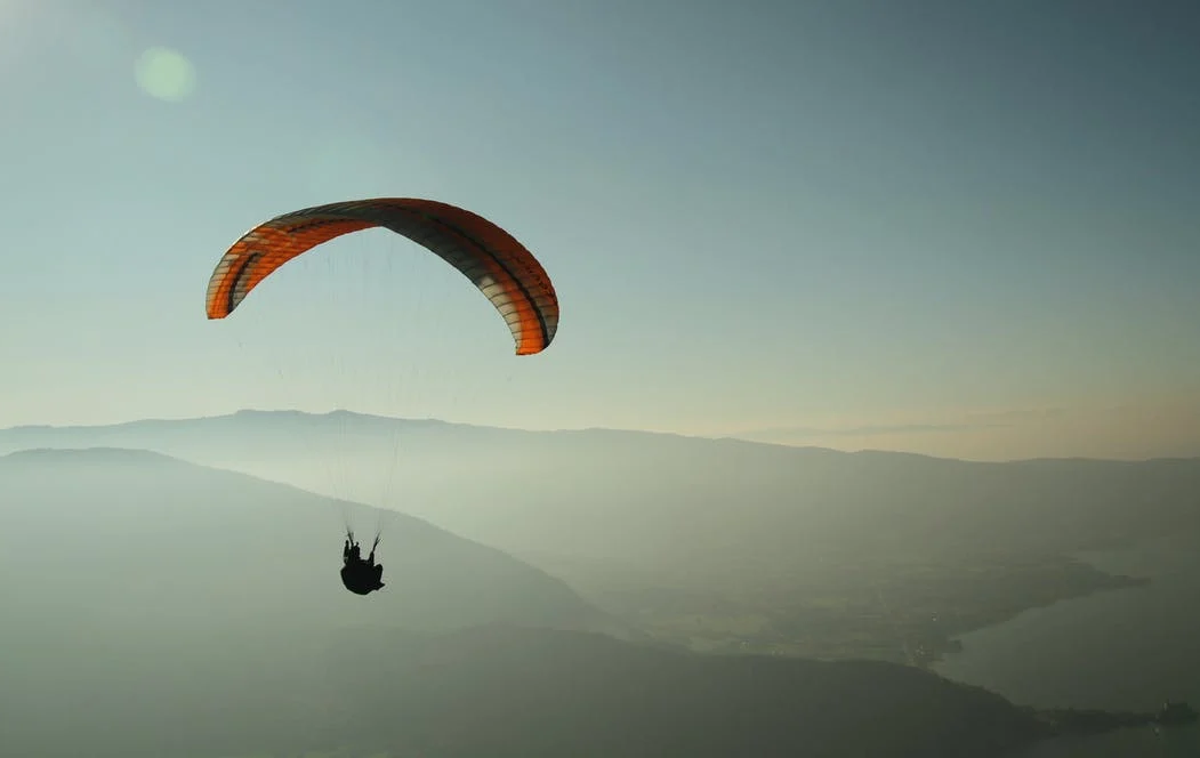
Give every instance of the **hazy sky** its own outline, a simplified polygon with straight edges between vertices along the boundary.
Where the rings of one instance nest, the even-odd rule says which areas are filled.
[[[1107,439],[1129,456],[1200,451],[1200,3],[928,0],[729,2],[646,0],[321,0],[0,0],[0,284],[4,297],[0,424],[99,422],[228,412],[243,407],[334,408],[535,428],[609,426],[720,434],[757,430],[809,443],[928,450],[971,457],[1093,453]],[[395,235],[364,233],[287,266],[222,323],[204,319],[204,285],[219,256],[245,229],[275,214],[314,203],[376,195],[429,197],[470,207],[506,227],[541,257],[558,288],[564,314],[555,344],[541,356],[515,358],[506,326],[467,281],[425,250]]]

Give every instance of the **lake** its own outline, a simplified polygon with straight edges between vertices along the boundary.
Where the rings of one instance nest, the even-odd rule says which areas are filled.
[[[1200,709],[1200,544],[1194,536],[1146,543],[1130,550],[1082,554],[1078,557],[1104,571],[1152,578],[1149,586],[1100,593],[1025,612],[1005,623],[962,636],[963,650],[946,658],[935,670],[947,678],[984,687],[1017,703],[1041,707],[1067,707],[1146,711],[1158,708],[1165,699],[1185,700]],[[1200,756],[1200,726],[1159,730],[1146,727],[1091,737],[1055,740],[1018,754],[1012,758],[1083,758],[1178,756]]]

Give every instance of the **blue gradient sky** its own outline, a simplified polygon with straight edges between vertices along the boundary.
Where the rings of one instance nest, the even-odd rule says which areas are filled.
[[[913,0],[736,3],[605,0],[284,1],[0,0],[0,289],[4,297],[0,424],[98,422],[222,413],[245,407],[334,408],[535,428],[610,426],[715,434],[745,433],[808,444],[905,449],[964,456],[1200,454],[1200,48],[1200,3]],[[403,238],[366,234],[289,265],[224,322],[205,321],[202,298],[208,274],[227,246],[255,222],[302,205],[376,195],[430,197],[470,207],[504,225],[541,257],[559,289],[564,315],[556,343],[544,355],[516,359],[504,324],[477,292],[440,261]],[[179,51],[194,67],[194,85],[165,101],[139,86],[138,63],[155,46]],[[170,87],[171,71],[148,71],[140,82]]]

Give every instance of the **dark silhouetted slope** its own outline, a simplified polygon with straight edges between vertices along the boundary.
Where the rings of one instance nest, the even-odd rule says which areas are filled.
[[[1043,733],[1031,714],[986,691],[954,684],[931,674],[891,664],[868,662],[827,663],[762,657],[702,656],[640,647],[595,635],[493,628],[471,630],[431,639],[373,634],[340,654],[329,678],[341,686],[347,700],[363,706],[352,722],[358,730],[389,737],[383,745],[419,746],[445,756],[689,756],[771,756],[982,757],[998,755]]]
[[[1045,734],[1033,715],[987,692],[955,684],[914,669],[887,664],[811,662],[762,657],[708,658],[637,646],[598,635],[505,627],[478,628],[434,636],[375,629],[325,631],[264,625],[240,632],[226,631],[188,639],[162,639],[137,630],[121,636],[101,629],[49,660],[11,660],[0,683],[0,719],[8,719],[4,748],[25,758],[276,755],[385,755],[433,758],[557,758],[564,755],[633,758],[672,758],[864,755],[876,758],[992,758]],[[61,629],[45,628],[39,646],[62,641]]]

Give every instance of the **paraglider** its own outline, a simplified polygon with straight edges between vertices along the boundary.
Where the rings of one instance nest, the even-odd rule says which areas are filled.
[[[383,565],[375,563],[375,551],[378,545],[379,537],[377,535],[367,560],[362,559],[360,546],[350,533],[345,540],[343,552],[343,566],[340,573],[343,584],[350,591],[359,595],[367,595],[382,588],[386,585],[381,581],[382,577]]]
[[[509,327],[517,355],[533,355],[546,349],[554,338],[559,323],[559,305],[555,290],[543,266],[520,242],[494,223],[470,211],[438,201],[412,198],[377,198],[332,203],[292,211],[267,220],[242,235],[220,259],[208,282],[206,308],[208,319],[227,318],[261,282],[286,263],[337,237],[372,228],[384,228],[418,243],[450,264],[472,282],[492,304]],[[343,551],[342,581],[347,589],[362,596],[382,588],[382,565],[374,563],[378,533],[368,559],[362,560],[359,546],[349,529]]]

